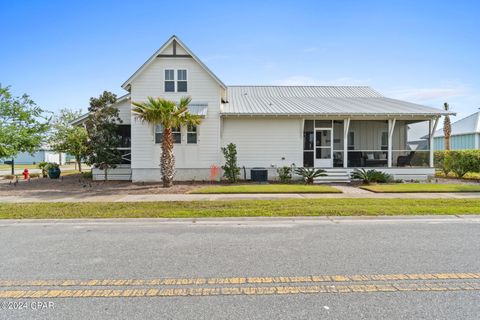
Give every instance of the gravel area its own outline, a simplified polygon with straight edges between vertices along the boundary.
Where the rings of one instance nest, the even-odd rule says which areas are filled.
[[[171,188],[163,188],[161,183],[132,183],[128,181],[107,181],[109,182],[85,180],[78,174],[65,176],[58,180],[54,180],[45,178],[33,178],[29,181],[19,180],[18,185],[4,179],[0,180],[0,196],[23,196],[27,197],[32,196],[64,196],[85,194],[86,195],[112,195],[159,194],[182,194],[202,186],[199,182],[195,184],[189,183],[177,183]]]

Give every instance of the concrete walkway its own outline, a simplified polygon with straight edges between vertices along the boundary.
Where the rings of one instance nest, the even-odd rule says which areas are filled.
[[[467,199],[471,198],[480,200],[480,192],[461,193],[375,193],[350,186],[334,186],[344,192],[333,194],[300,194],[296,193],[286,194],[132,194],[98,195],[86,193],[63,195],[42,195],[37,197],[29,196],[0,196],[0,202],[8,203],[33,202],[145,202],[168,201],[205,201],[228,200],[243,200],[250,199],[261,200],[284,199],[311,199],[334,198],[358,198],[381,199],[397,198],[414,199]]]

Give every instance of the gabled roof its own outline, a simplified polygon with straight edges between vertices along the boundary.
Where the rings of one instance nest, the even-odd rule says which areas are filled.
[[[460,135],[465,134],[480,133],[480,112],[476,112],[451,124],[451,135]],[[444,137],[443,128],[435,131],[434,137]]]
[[[229,115],[327,115],[404,115],[437,116],[451,113],[438,109],[395,99],[387,98],[368,86],[228,86],[228,102],[223,104],[222,115]]]
[[[171,38],[161,46],[142,66],[126,81],[122,84],[122,88],[126,90],[130,89],[131,82],[144,70],[156,59],[162,57],[159,57],[162,53],[169,45],[174,43],[180,45],[188,54],[192,58],[217,82],[222,88],[226,89],[226,85],[201,61],[175,34],[174,34]]]

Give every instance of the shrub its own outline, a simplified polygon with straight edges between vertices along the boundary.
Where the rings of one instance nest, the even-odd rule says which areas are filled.
[[[292,179],[292,168],[287,166],[282,166],[284,167],[277,168],[277,172],[280,180],[282,183],[287,183],[291,181]]]
[[[372,183],[385,183],[393,181],[393,177],[390,175],[381,171],[376,170],[372,169],[370,170],[366,170],[362,168],[363,169],[355,169],[352,173],[351,175],[352,179],[362,180],[363,182],[367,184]]]
[[[462,178],[466,173],[471,172],[480,172],[480,150],[460,150],[458,151],[449,151],[448,153],[451,158],[451,169],[455,174],[458,178]]]
[[[309,168],[299,168],[294,171],[298,174],[303,178],[306,184],[313,184],[315,178],[322,176],[326,176],[327,175],[325,170],[321,169]]]
[[[42,171],[42,175],[45,179],[48,176],[47,171],[48,173],[47,165],[48,167],[48,163],[44,161],[43,161],[38,164],[38,169],[39,167]]]
[[[224,176],[230,183],[234,183],[238,181],[238,177],[240,173],[240,169],[237,164],[237,155],[236,144],[231,143],[224,147],[221,148],[223,154],[225,158],[225,165],[221,167],[224,171]]]
[[[86,179],[92,179],[93,175],[92,176],[92,171],[87,171],[89,172],[83,172],[81,173],[83,178]]]
[[[466,174],[470,172],[475,173],[480,171],[480,150],[455,150],[453,151],[439,151],[435,152],[435,167],[439,169],[447,176],[452,171],[458,178],[462,178]]]

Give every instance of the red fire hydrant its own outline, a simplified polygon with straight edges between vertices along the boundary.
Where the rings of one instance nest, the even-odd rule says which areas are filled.
[[[25,168],[22,174],[23,174],[24,180],[28,180],[29,178],[29,172],[27,168]]]

